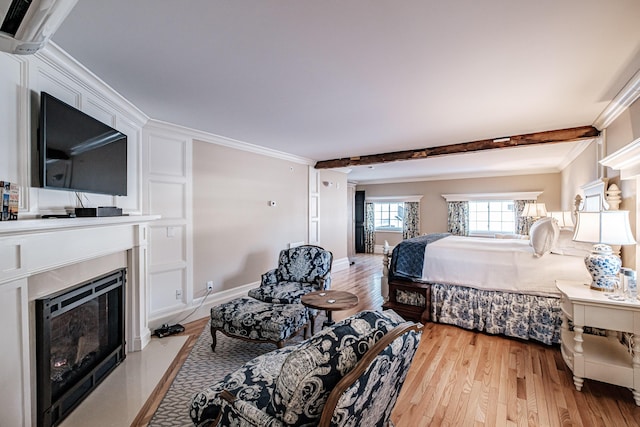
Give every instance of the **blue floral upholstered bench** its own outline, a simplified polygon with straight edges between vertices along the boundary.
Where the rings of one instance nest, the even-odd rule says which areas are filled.
[[[310,317],[310,310],[301,304],[284,304],[268,303],[247,297],[242,297],[214,307],[211,310],[210,326],[212,338],[212,350],[215,351],[216,343],[216,332],[219,331],[228,336],[252,341],[273,342],[280,348],[284,346],[284,342],[303,329],[306,339]]]
[[[386,426],[421,337],[421,325],[407,322],[390,309],[383,313],[375,311],[363,311],[319,332],[307,340],[295,345],[279,349],[255,358],[217,383],[193,396],[191,403],[190,416],[197,427],[212,426]]]

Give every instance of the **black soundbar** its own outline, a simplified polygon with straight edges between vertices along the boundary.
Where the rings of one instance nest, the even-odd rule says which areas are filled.
[[[107,207],[87,208],[75,208],[75,215],[78,217],[105,217],[122,216],[122,208],[119,208],[111,206],[105,206]]]

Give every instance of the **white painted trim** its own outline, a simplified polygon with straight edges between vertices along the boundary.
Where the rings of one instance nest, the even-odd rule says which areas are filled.
[[[413,195],[411,196],[376,196],[366,197],[364,201],[374,203],[376,202],[385,203],[389,203],[398,202],[396,203],[405,202],[420,202],[424,195]]]
[[[456,194],[442,194],[442,197],[446,199],[447,202],[460,201],[489,200],[536,200],[539,195],[543,193],[543,191],[535,191],[533,192],[515,192],[493,193],[478,193]]]
[[[337,260],[334,260],[332,264],[332,272],[335,272],[347,269],[349,268],[350,264],[348,257],[347,257],[342,258]]]
[[[635,74],[612,100],[593,122],[593,126],[601,130],[606,128],[626,109],[640,97],[640,69]]]
[[[316,162],[314,160],[271,149],[253,144],[214,134],[180,125],[152,119],[148,123],[153,127],[167,131],[190,135],[195,140],[214,144],[245,151],[302,164],[313,166]]]
[[[19,191],[19,214],[29,211],[30,205],[30,196],[29,185],[32,173],[31,168],[31,125],[29,109],[30,105],[28,85],[29,77],[29,63],[24,57],[17,55],[9,55],[9,57],[19,63],[20,69],[20,87],[16,89],[18,90],[17,119],[16,128],[18,147],[18,159],[17,168]]]
[[[640,175],[640,138],[639,138],[601,160],[600,163],[615,170],[619,170],[621,179],[632,179]]]

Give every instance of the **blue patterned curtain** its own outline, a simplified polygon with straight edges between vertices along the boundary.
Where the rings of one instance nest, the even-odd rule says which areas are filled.
[[[403,239],[407,239],[419,236],[420,232],[420,227],[419,202],[405,202],[404,205],[403,228]]]
[[[526,203],[535,203],[535,200],[514,200],[514,209],[516,217],[516,234],[525,235],[529,235],[530,228],[534,221],[534,219],[530,217],[522,217],[521,215],[524,209]]]
[[[466,201],[456,201],[452,202],[448,202],[448,232],[456,235],[465,236],[469,236],[469,203]]]
[[[364,231],[364,235],[365,253],[374,253],[375,239],[375,233],[374,210],[374,204],[370,202],[365,202],[365,210]]]

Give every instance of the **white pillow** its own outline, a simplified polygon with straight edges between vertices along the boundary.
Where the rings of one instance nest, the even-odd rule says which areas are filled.
[[[557,223],[552,217],[544,217],[535,222],[531,227],[529,232],[530,238],[530,244],[533,248],[536,256],[540,257],[551,251],[551,249],[555,247],[559,236],[559,228]]]
[[[560,229],[559,237],[555,246],[551,249],[551,253],[561,255],[584,257],[591,253],[592,244],[587,242],[579,242],[573,241],[574,230],[570,230]]]

